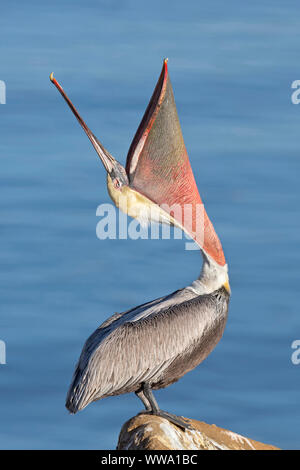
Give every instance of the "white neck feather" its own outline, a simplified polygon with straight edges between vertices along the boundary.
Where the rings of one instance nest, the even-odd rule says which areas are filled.
[[[227,264],[222,266],[217,263],[206,253],[202,252],[203,257],[203,261],[202,270],[200,275],[198,279],[196,280],[189,286],[187,288],[194,291],[198,295],[204,294],[208,294],[213,292],[224,286],[230,291],[229,282],[228,272],[228,268]]]

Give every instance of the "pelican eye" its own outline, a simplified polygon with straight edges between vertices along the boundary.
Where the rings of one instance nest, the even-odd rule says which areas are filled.
[[[114,181],[114,187],[117,189],[121,188],[120,187],[120,183],[118,179],[116,178]]]

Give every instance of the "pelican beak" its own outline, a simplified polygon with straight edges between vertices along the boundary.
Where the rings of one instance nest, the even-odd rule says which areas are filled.
[[[71,101],[68,97],[63,89],[56,79],[54,77],[52,72],[50,78],[51,81],[56,87],[60,93],[71,109],[73,113],[84,130],[95,149],[105,168],[107,173],[111,173],[118,163],[117,161],[103,146],[91,131],[86,124],[79,114],[75,107]]]

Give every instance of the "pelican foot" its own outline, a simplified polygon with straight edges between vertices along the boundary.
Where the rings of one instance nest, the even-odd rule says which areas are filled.
[[[139,413],[140,414],[149,414],[161,417],[166,419],[173,424],[185,431],[186,429],[191,430],[194,428],[186,421],[178,416],[162,410],[153,411],[155,410],[146,410]]]

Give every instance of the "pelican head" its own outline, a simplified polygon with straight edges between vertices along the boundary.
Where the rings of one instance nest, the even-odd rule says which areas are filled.
[[[225,266],[225,258],[220,241],[206,212],[199,194],[184,142],[178,117],[171,83],[168,72],[167,58],[163,62],[162,70],[152,96],[128,152],[125,168],[107,151],[87,126],[70,100],[52,73],[49,78],[62,95],[86,133],[102,162],[107,172],[107,181],[108,191],[115,205],[130,216],[136,218],[141,222],[153,221],[171,224],[181,228],[198,244],[204,254],[220,266]],[[187,205],[191,210],[191,217],[182,216]],[[201,218],[200,231],[197,223],[199,219],[199,207],[201,211]],[[176,212],[175,207],[182,209],[180,216]]]

